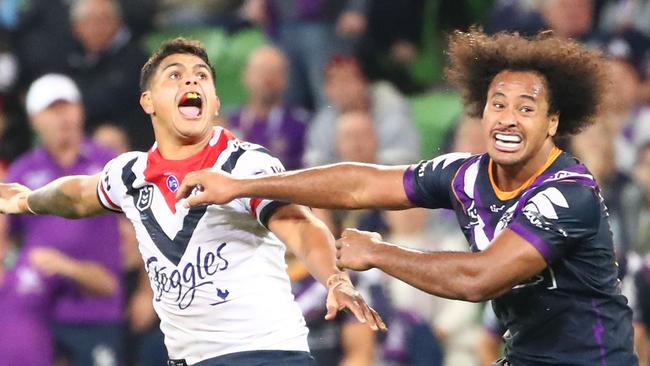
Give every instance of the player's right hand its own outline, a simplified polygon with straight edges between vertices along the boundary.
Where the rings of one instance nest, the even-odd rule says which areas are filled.
[[[30,189],[22,185],[15,183],[0,183],[0,214],[22,214],[30,212],[27,207],[27,197],[31,191]]]
[[[181,185],[176,195],[178,199],[186,198],[185,203],[185,207],[192,207],[210,204],[224,204],[229,202],[236,198],[237,180],[231,175],[221,171],[210,169],[205,169],[188,173],[183,180]]]

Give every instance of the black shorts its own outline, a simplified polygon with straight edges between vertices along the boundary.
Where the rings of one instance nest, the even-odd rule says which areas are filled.
[[[269,351],[250,351],[233,353],[201,361],[191,366],[315,366],[316,364],[310,353],[301,351],[288,351],[273,350]],[[183,360],[168,360],[168,366],[190,366]]]

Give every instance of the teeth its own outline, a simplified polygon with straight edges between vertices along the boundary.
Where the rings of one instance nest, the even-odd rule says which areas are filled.
[[[495,135],[496,139],[499,140],[506,142],[514,143],[518,143],[522,141],[521,137],[516,135],[512,135],[502,134],[499,133]]]
[[[199,99],[200,97],[198,93],[193,92],[189,92],[186,94],[186,98],[189,99]]]

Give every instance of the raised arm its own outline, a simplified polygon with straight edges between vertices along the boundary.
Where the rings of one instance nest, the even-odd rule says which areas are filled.
[[[353,163],[342,163],[270,175],[240,178],[215,170],[205,170],[189,173],[185,178],[178,193],[178,197],[189,197],[186,204],[193,206],[209,203],[223,204],[239,197],[261,197],[287,201],[312,207],[333,209],[338,208],[346,209],[369,208],[403,209],[413,207],[406,195],[403,185],[403,175],[408,166],[387,166]],[[196,195],[189,195],[197,186],[200,192]]]
[[[97,196],[97,185],[99,181],[100,173],[89,176],[70,176],[59,178],[36,190],[32,191],[26,187],[16,183],[6,184],[0,184],[0,213],[11,214],[49,214],[69,218],[81,218],[108,212],[102,206]]]
[[[308,208],[296,205],[286,205],[279,208],[273,213],[268,222],[269,229],[283,241],[288,247],[304,264],[312,275],[320,282],[326,286],[328,290],[326,319],[333,319],[338,311],[347,308],[354,314],[359,321],[366,323],[374,330],[386,330],[385,326],[379,315],[371,308],[367,304],[360,294],[353,286],[347,274],[339,270],[336,265],[334,239],[326,226],[310,213]]]

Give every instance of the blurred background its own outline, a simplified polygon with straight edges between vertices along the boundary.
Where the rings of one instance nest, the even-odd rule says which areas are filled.
[[[139,71],[150,53],[166,39],[181,36],[202,40],[217,71],[216,86],[223,107],[215,123],[229,128],[242,139],[264,145],[290,169],[343,161],[391,164],[413,163],[452,151],[484,152],[479,121],[465,117],[458,92],[444,83],[442,75],[447,34],[477,24],[490,33],[510,30],[530,35],[546,28],[602,51],[610,66],[609,91],[598,123],[561,146],[578,156],[597,178],[610,213],[623,288],[635,311],[636,346],[643,366],[649,364],[646,333],[650,317],[650,1],[640,0],[13,0],[0,0],[0,177],[35,188],[61,175],[94,173],[115,155],[130,150],[146,151],[154,141],[149,118],[139,109]],[[164,365],[167,357],[153,309],[151,291],[130,223],[109,217],[72,222],[62,219],[31,217],[0,221],[0,355],[17,355],[8,365]],[[503,330],[487,305],[459,302],[428,296],[375,270],[353,275],[357,285],[388,322],[390,332],[378,336],[343,315],[333,322],[323,322],[325,291],[290,254],[287,267],[310,330],[310,346],[320,365],[488,365],[500,355]],[[378,231],[390,241],[421,250],[467,250],[467,245],[451,212],[414,209],[402,212],[317,210],[336,236],[346,226]]]

